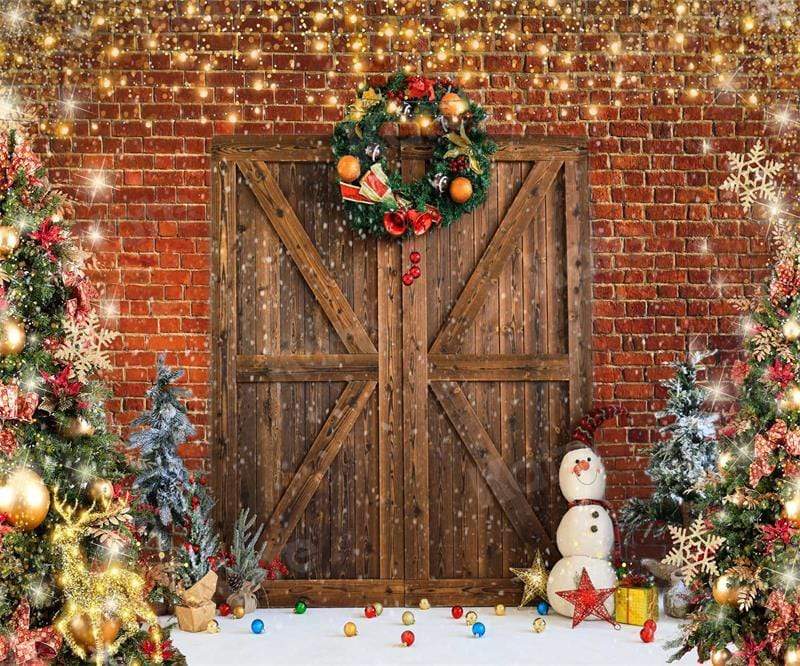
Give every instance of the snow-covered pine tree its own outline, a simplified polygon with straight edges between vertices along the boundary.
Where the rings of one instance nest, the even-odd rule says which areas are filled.
[[[165,364],[164,357],[160,355],[158,359],[155,382],[146,395],[151,401],[151,407],[134,421],[132,425],[142,427],[130,437],[130,448],[136,452],[139,468],[134,486],[147,510],[141,512],[139,521],[147,536],[157,536],[161,550],[170,549],[172,532],[176,524],[180,525],[187,513],[189,507],[186,488],[189,476],[183,461],[178,453],[178,447],[196,433],[187,416],[183,400],[189,392],[174,385],[183,375],[183,370],[173,370]]]
[[[238,591],[244,583],[249,582],[255,590],[261,585],[267,573],[260,562],[266,547],[266,541],[258,548],[258,542],[264,528],[263,524],[259,525],[256,531],[252,532],[255,523],[256,515],[250,515],[248,508],[244,508],[240,513],[235,524],[229,562],[225,566],[227,578],[232,591]]]
[[[189,508],[183,520],[185,530],[186,542],[180,547],[175,549],[176,573],[184,587],[189,587],[198,581],[210,570],[216,570],[219,561],[220,543],[212,518],[212,511],[215,503],[206,487],[204,477],[189,476],[188,486],[185,486],[186,498]]]
[[[690,352],[685,359],[674,363],[675,376],[661,383],[667,390],[667,401],[664,410],[655,414],[658,419],[671,418],[660,430],[663,438],[652,446],[650,461],[646,471],[653,482],[654,490],[650,498],[633,498],[622,508],[620,522],[629,539],[636,530],[643,529],[645,534],[663,535],[668,525],[687,525],[694,517],[693,504],[699,499],[697,483],[716,468],[717,451],[715,426],[718,416],[703,409],[709,390],[698,382],[698,372],[703,369],[702,362],[715,352]]]

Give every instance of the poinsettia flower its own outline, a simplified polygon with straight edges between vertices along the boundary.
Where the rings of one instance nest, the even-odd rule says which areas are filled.
[[[784,388],[795,380],[795,374],[794,369],[791,363],[781,361],[780,359],[775,359],[767,371],[767,380],[779,384],[783,388]]]
[[[72,372],[72,368],[69,363],[60,371],[54,374],[43,372],[41,374],[43,378],[56,398],[69,397],[75,397],[80,393],[82,386],[79,381],[70,380],[70,376]]]
[[[56,261],[57,257],[53,251],[53,248],[64,240],[64,230],[60,227],[52,222],[51,218],[47,218],[42,223],[38,229],[30,234],[31,238],[39,242],[45,251],[47,255],[52,261]]]

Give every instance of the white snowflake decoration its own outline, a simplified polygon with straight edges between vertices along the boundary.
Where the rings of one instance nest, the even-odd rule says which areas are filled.
[[[88,315],[85,322],[78,322],[70,318],[66,319],[64,323],[65,335],[64,343],[55,352],[55,357],[63,362],[71,364],[76,379],[82,383],[86,382],[92,375],[101,370],[110,370],[112,367],[107,349],[111,342],[119,336],[119,332],[106,329],[102,327],[97,312],[92,310]]]
[[[754,203],[774,203],[780,198],[780,192],[776,179],[784,165],[776,160],[768,159],[766,150],[759,140],[748,153],[728,153],[731,173],[719,189],[734,191],[738,195],[739,201],[747,212]]]
[[[719,571],[716,562],[716,554],[719,548],[724,542],[724,537],[713,535],[711,529],[707,526],[702,516],[698,516],[689,528],[672,526],[668,527],[674,546],[661,562],[678,567],[687,582],[691,581],[700,573],[705,573],[711,576],[718,575]]]
[[[785,24],[790,26],[796,10],[794,0],[757,0],[755,4],[756,13],[759,18],[761,23],[774,31],[780,30]]]

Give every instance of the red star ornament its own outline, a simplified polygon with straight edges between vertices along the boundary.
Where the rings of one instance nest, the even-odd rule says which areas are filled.
[[[574,607],[571,627],[575,627],[588,617],[592,615],[609,623],[616,628],[621,628],[607,611],[604,605],[605,601],[615,592],[615,588],[596,589],[593,584],[585,568],[583,567],[578,588],[574,590],[556,591],[556,594],[571,603]]]

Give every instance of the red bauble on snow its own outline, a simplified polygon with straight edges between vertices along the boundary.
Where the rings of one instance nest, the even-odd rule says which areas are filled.
[[[460,619],[463,615],[463,608],[460,606],[453,606],[451,609],[451,614],[454,619]]]
[[[654,639],[654,631],[653,631],[646,627],[643,627],[640,632],[640,636],[641,640],[645,643],[651,643]]]
[[[416,279],[420,277],[421,275],[421,270],[418,265],[414,265],[412,266],[411,266],[408,272],[409,273],[411,274],[412,278]]]
[[[409,286],[412,285],[414,281],[414,277],[408,272],[405,272],[402,277],[402,281],[405,286]]]
[[[367,618],[371,619],[376,617],[377,615],[377,611],[373,605],[370,605],[365,608],[364,613]]]
[[[657,625],[655,621],[652,619],[647,619],[642,627],[647,629],[653,633],[655,633],[657,629]]]
[[[415,637],[414,633],[409,630],[405,630],[401,635],[401,641],[406,647],[410,646],[414,643]]]
[[[218,609],[220,616],[226,617],[231,614],[231,609],[230,605],[226,603],[223,603],[219,605]]]
[[[409,256],[409,259],[412,264],[418,264],[421,260],[421,253],[417,251],[412,251]]]

